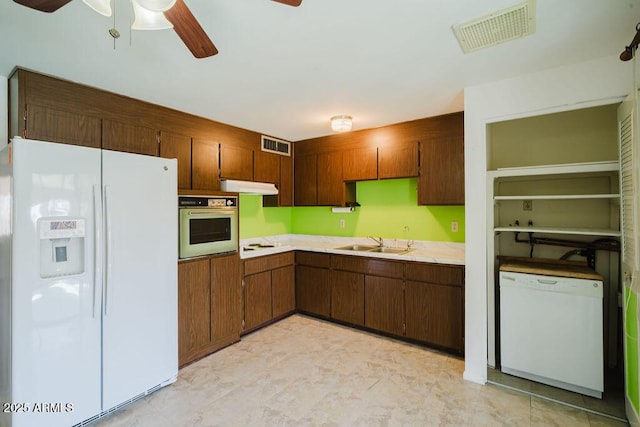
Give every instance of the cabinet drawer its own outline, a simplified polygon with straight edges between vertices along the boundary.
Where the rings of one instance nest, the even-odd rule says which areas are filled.
[[[369,275],[396,278],[403,278],[404,268],[403,263],[355,256],[343,256],[335,255],[331,257],[331,265],[332,269],[362,273]]]
[[[406,270],[406,276],[407,280],[412,280],[437,284],[462,286],[464,281],[464,267],[458,266],[443,265],[423,263],[407,263]]]
[[[294,253],[292,252],[264,256],[245,260],[244,263],[244,271],[245,275],[249,275],[279,268],[285,266],[294,264]]]
[[[302,265],[314,266],[324,268],[329,268],[330,262],[330,255],[322,253],[306,252],[296,252],[296,263]]]

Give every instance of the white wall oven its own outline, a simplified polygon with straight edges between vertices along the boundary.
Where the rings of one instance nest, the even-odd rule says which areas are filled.
[[[178,196],[179,208],[179,258],[182,259],[214,254],[238,252],[238,196]]]

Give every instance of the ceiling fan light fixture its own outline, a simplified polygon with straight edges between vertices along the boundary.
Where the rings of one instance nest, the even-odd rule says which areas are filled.
[[[95,11],[101,14],[108,17],[112,15],[111,0],[83,0],[83,2]]]
[[[331,123],[331,127],[333,131],[338,132],[344,132],[352,130],[352,116],[348,115],[337,115],[330,118]]]
[[[137,0],[138,4],[142,7],[150,11],[159,12],[163,12],[173,7],[177,0]]]
[[[149,10],[141,6],[136,0],[132,0],[135,18],[131,28],[135,30],[160,30],[173,28],[173,24],[167,20],[163,13]]]

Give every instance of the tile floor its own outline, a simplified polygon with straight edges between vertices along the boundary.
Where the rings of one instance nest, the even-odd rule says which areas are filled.
[[[238,343],[181,369],[178,381],[92,424],[97,427],[140,426],[391,426],[399,425],[418,426],[444,425],[463,426],[625,426],[625,423],[494,385],[480,385],[462,380],[464,364],[461,359],[435,351],[299,315],[294,315],[245,337]]]
[[[488,373],[488,381],[491,383],[504,386],[565,403],[585,409],[610,415],[618,418],[625,419],[624,380],[620,373],[613,373],[605,379],[605,392],[602,399],[595,398],[576,393],[506,374],[498,370],[489,368]]]

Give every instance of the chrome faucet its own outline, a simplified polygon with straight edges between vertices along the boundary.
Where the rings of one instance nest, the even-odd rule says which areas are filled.
[[[369,239],[371,239],[376,242],[379,246],[379,247],[383,247],[383,241],[382,237],[374,238],[376,237],[368,236]]]
[[[403,230],[406,234],[407,250],[409,250],[414,243],[414,241],[409,239],[409,227],[404,225]]]

